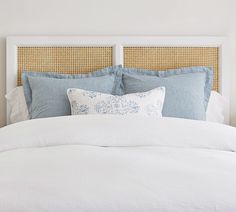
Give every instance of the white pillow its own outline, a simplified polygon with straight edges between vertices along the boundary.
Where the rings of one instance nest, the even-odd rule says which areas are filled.
[[[116,96],[92,91],[88,91],[80,89],[76,89],[72,88],[67,90],[68,97],[71,105],[71,111],[72,115],[89,114],[113,114],[124,115],[133,114],[150,115],[158,117],[162,117],[162,111],[165,95],[165,87],[160,87],[154,89],[147,92],[127,94],[122,96]]]
[[[225,123],[225,116],[226,112],[227,100],[221,95],[215,91],[212,91],[210,97],[207,109],[206,116],[206,120],[211,122],[224,123]]]
[[[25,99],[23,88],[22,86],[18,87],[17,87],[11,91],[5,96],[7,100],[7,102],[9,106],[9,110],[10,114],[9,113],[10,123],[14,123],[26,120],[28,120],[28,111]]]

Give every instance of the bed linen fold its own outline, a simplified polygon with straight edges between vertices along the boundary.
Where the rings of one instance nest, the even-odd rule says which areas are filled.
[[[236,129],[232,127],[220,124],[201,121],[164,117],[160,119],[153,117],[130,115],[126,116],[108,115],[81,115],[79,116],[68,116],[31,120],[11,125],[0,129],[0,151],[4,151],[21,148],[38,147],[75,144],[82,145],[104,146],[111,147],[121,146],[125,147],[144,146],[164,146],[188,148],[201,148],[222,150],[229,151],[236,151]]]

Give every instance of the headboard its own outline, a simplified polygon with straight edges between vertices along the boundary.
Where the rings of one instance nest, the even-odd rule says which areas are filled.
[[[58,36],[54,37],[39,36],[12,36],[7,38],[7,92],[17,86],[21,85],[21,74],[22,70],[35,71],[52,71],[60,73],[86,73],[109,66],[122,64],[125,67],[131,67],[142,68],[152,70],[163,70],[182,67],[193,66],[207,66],[212,68],[214,72],[213,87],[212,89],[218,91],[228,99],[229,94],[228,83],[227,51],[225,39],[221,37],[181,37],[137,36],[88,36],[62,37]]]

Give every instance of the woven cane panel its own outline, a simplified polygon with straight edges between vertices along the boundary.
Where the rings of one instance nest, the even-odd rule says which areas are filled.
[[[22,70],[33,71],[46,72],[50,71],[59,73],[72,74],[86,73],[94,71],[108,66],[112,66],[112,47],[18,47],[17,56],[18,54],[18,73],[17,84],[21,86],[21,74]]]
[[[213,81],[213,85],[212,90],[218,90],[218,72],[218,61],[219,63],[218,48],[216,47],[124,47],[124,67],[131,67],[147,69],[152,70],[162,70],[173,69],[182,67],[195,66],[205,66],[213,68],[214,74]]]

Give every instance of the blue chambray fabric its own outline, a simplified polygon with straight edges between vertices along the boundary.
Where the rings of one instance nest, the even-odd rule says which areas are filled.
[[[153,88],[162,86],[166,88],[166,94],[165,101],[163,109],[163,116],[169,117],[188,118],[186,119],[206,120],[206,111],[211,91],[212,78],[213,74],[212,69],[205,67],[186,67],[184,68],[176,69],[165,71],[151,71],[139,69],[129,68],[122,68],[122,81],[120,85],[120,91],[118,92],[125,94],[139,92],[144,92],[153,89]]]
[[[116,66],[114,67],[110,67],[97,71],[86,74],[59,74],[51,72],[40,72],[22,71],[22,80],[26,102],[28,107],[29,114],[29,118],[33,119],[38,118],[50,117],[68,115],[70,114],[70,107],[69,102],[67,98],[66,92],[68,88],[72,87],[112,94],[116,94],[116,85],[120,83],[116,83],[117,78],[115,70],[120,66]]]

